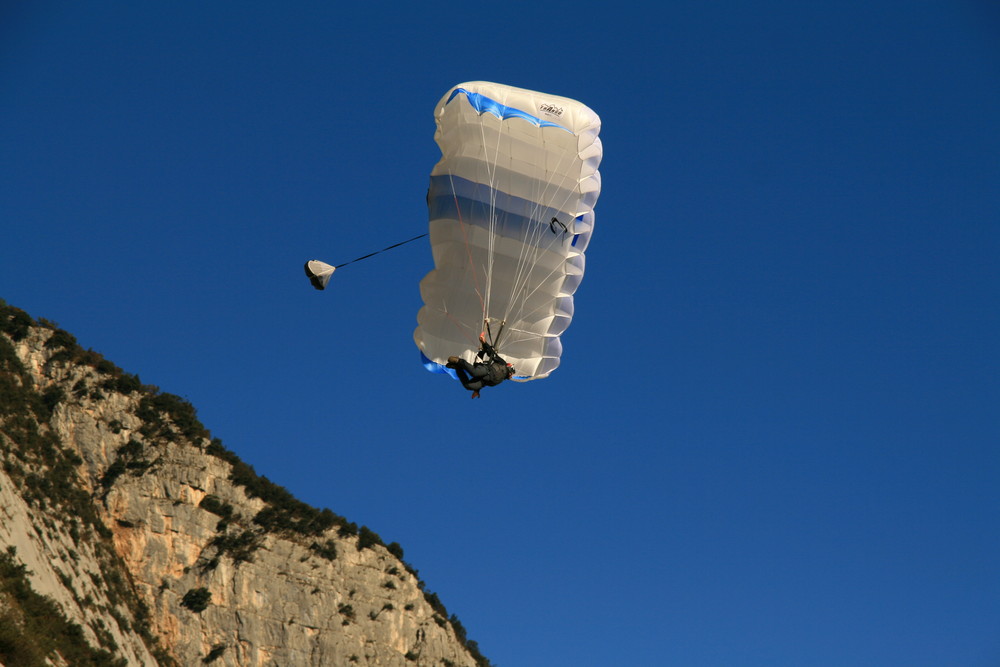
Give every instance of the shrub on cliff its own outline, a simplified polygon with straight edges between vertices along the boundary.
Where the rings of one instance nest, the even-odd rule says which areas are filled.
[[[200,613],[206,609],[211,600],[211,592],[206,588],[200,587],[189,590],[184,596],[180,604],[196,613]]]

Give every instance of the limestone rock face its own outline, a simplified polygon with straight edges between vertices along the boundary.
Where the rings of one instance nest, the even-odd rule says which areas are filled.
[[[143,385],[93,352],[83,351],[69,335],[50,325],[38,323],[0,302],[0,548],[9,562],[23,567],[35,593],[50,599],[69,623],[78,625],[83,640],[106,661],[86,664],[155,665],[350,665],[466,667],[489,665],[461,627],[404,561],[398,545],[385,546],[375,534],[329,511],[310,508],[257,474],[207,434],[187,402]],[[0,587],[0,621],[30,632],[28,613]],[[44,657],[52,664],[73,664],[58,646]],[[0,667],[4,661],[3,636],[0,631]]]

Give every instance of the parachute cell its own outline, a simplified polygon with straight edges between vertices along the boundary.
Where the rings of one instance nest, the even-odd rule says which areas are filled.
[[[423,300],[414,337],[428,369],[443,372],[447,357],[457,355],[472,361],[479,346],[479,334],[485,330],[499,353],[516,368],[515,379],[523,381],[545,377],[558,366],[562,349],[560,338],[573,317],[573,297],[585,270],[584,254],[594,226],[594,207],[600,191],[599,165],[602,155],[599,117],[585,105],[567,98],[486,82],[470,82],[451,88],[434,109],[437,126],[435,139],[443,155],[432,171],[428,193],[429,231],[435,266],[419,284]]]

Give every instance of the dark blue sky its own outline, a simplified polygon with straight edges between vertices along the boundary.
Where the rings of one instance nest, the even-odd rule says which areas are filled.
[[[0,13],[0,298],[57,323],[143,381],[188,398],[215,436],[266,476],[313,505],[326,506],[394,541],[494,663],[502,667],[610,665],[993,665],[1000,661],[1000,354],[1000,10],[991,2],[669,2],[651,12],[620,3],[394,4],[215,2],[7,2]],[[428,246],[417,242],[339,271],[325,293],[311,290],[300,266],[314,256],[337,264],[425,231],[427,175],[436,161],[432,107],[452,85],[480,78],[580,99],[603,117],[603,194],[561,366],[549,379],[485,391],[475,403],[455,382],[424,372],[411,337],[420,300],[417,284],[432,263]]]

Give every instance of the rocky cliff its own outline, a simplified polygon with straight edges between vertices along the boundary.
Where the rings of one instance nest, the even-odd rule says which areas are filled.
[[[489,666],[460,624],[403,559],[402,548],[330,511],[312,508],[257,473],[211,436],[187,401],[145,385],[98,354],[81,348],[70,334],[0,302],[0,665],[279,665]]]

